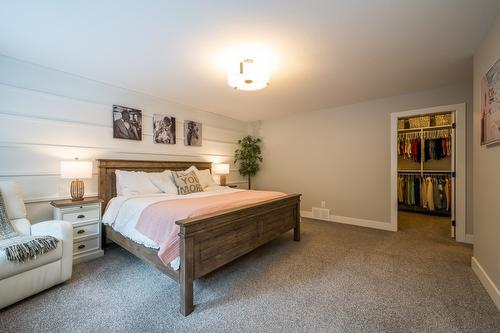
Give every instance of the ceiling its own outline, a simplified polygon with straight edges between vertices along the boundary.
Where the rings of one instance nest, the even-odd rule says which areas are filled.
[[[470,80],[472,75],[472,56],[500,9],[500,0],[407,0],[226,1],[33,1],[4,1],[0,13],[0,53],[9,56],[118,86],[139,91],[208,111],[247,121],[278,117],[292,113],[311,111],[443,86]],[[271,85],[263,90],[254,92],[234,91],[226,83],[226,75],[217,58],[226,47],[249,43],[271,48],[278,64],[271,74]]]

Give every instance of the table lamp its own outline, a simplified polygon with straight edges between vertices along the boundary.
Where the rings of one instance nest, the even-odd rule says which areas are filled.
[[[226,174],[229,174],[229,164],[220,163],[218,164],[214,164],[214,170],[213,168],[214,174],[220,175],[220,185],[222,186],[226,186]]]
[[[70,191],[71,195],[72,201],[78,201],[83,200],[84,194],[84,182],[80,179],[92,178],[92,161],[81,161],[76,159],[72,161],[61,161],[61,178],[66,179],[74,179],[71,183]]]

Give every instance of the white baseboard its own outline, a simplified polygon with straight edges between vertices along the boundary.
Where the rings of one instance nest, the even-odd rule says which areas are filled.
[[[341,216],[331,215],[329,220],[327,220],[314,218],[311,211],[305,211],[301,210],[301,217],[307,218],[327,221],[340,223],[353,225],[390,231],[397,231],[397,227],[389,223],[377,221],[363,219]]]
[[[474,244],[474,235],[470,234],[466,234],[465,237],[465,238],[464,242],[470,244]]]
[[[473,270],[478,277],[481,282],[497,307],[500,312],[500,291],[477,260],[475,257],[472,257],[471,265]]]

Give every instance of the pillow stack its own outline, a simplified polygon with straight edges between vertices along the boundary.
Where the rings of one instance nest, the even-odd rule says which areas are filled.
[[[178,172],[169,170],[161,172],[154,172],[150,173],[141,171],[129,171],[115,170],[117,194],[119,196],[126,196],[141,195],[165,193],[174,195],[179,194],[186,194],[198,192],[203,192],[206,187],[216,185],[210,173],[210,169],[198,170],[194,165],[186,170]]]

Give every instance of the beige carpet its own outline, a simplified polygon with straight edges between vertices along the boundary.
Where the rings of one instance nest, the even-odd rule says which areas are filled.
[[[178,313],[179,290],[177,285],[159,272],[117,247],[110,247],[103,258],[75,266],[74,275],[71,281],[16,304],[0,312],[0,331],[5,332],[305,332],[500,332],[500,314],[470,268],[471,247],[448,240],[449,220],[441,218],[427,218],[409,213],[401,213],[401,232],[394,233],[319,221],[303,221],[302,242],[293,242],[291,233],[195,282],[195,312],[185,318]]]

